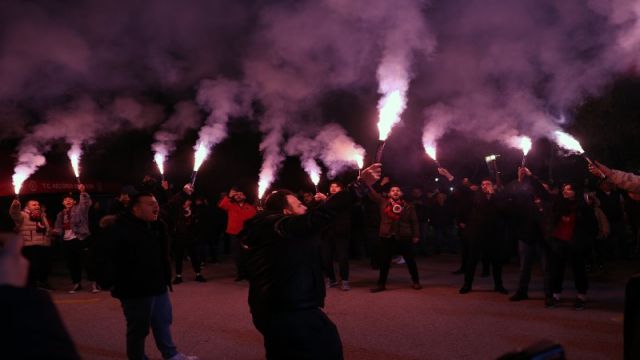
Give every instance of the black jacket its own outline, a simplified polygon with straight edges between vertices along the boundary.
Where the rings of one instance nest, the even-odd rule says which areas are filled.
[[[44,291],[31,288],[18,288],[4,285],[0,287],[0,317],[1,321],[0,332],[0,345],[2,349],[2,358],[11,359],[81,359],[70,337],[50,296]]]
[[[351,186],[349,191],[343,191],[332,196],[323,204],[314,209],[308,211],[305,215],[289,216],[279,213],[262,212],[248,222],[240,236],[247,248],[247,270],[250,287],[248,300],[252,314],[256,316],[277,312],[283,312],[317,308],[324,306],[325,291],[318,235],[338,214],[352,206],[358,191]]]
[[[125,213],[117,219],[114,225],[108,229],[108,252],[113,268],[113,281],[112,296],[122,299],[160,295],[166,291],[170,285],[171,275],[171,270],[168,247],[169,241],[166,225],[162,221],[148,222],[138,219],[130,213]]]

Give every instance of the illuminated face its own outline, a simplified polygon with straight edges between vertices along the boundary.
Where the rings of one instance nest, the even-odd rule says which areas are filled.
[[[234,200],[237,202],[242,202],[246,200],[246,197],[243,192],[236,192],[234,196]]]
[[[494,193],[494,189],[493,184],[491,181],[487,180],[483,180],[481,184],[481,189],[483,193],[488,194],[492,194]]]
[[[415,189],[412,189],[411,194],[413,198],[418,198],[422,197],[422,190],[417,188],[413,188]]]
[[[127,205],[129,203],[130,199],[129,194],[125,193],[121,193],[118,199],[118,200],[125,205]]]
[[[562,194],[565,199],[574,199],[575,197],[575,192],[571,185],[567,184],[562,187]]]
[[[144,196],[139,199],[137,204],[132,208],[133,215],[142,220],[149,222],[157,221],[160,208],[158,203],[154,196]]]
[[[402,196],[403,194],[400,188],[396,186],[395,186],[391,188],[389,192],[389,197],[394,200],[399,200]]]
[[[330,194],[335,194],[341,191],[342,191],[342,187],[338,184],[334,183],[333,182],[330,186],[329,190]]]
[[[63,206],[67,209],[69,209],[75,205],[76,203],[76,202],[73,198],[69,197],[65,197],[62,202]]]
[[[39,202],[35,200],[32,200],[28,201],[25,207],[30,211],[40,211],[41,207]]]
[[[285,215],[302,215],[306,213],[307,211],[307,207],[299,201],[296,197],[291,195],[287,195],[287,199],[289,206],[283,210]]]

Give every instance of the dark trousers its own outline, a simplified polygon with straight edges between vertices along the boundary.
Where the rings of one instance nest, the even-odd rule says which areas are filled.
[[[22,249],[23,256],[29,261],[28,280],[28,285],[32,287],[36,287],[38,282],[46,284],[50,270],[50,247],[46,246],[27,246]]]
[[[128,360],[146,360],[147,358],[144,351],[146,338],[149,333],[149,328],[151,327],[157,348],[165,359],[177,355],[177,349],[172,340],[170,328],[172,321],[172,308],[169,296],[167,292],[163,294],[155,296],[127,299],[120,299],[127,325],[126,338],[127,354]]]
[[[370,264],[372,268],[378,268],[380,263],[379,256],[379,244],[378,246],[379,238],[379,229],[377,228],[366,227],[364,232],[365,236],[365,251],[366,255],[370,257]]]
[[[580,246],[573,242],[567,242],[552,238],[551,243],[550,270],[551,268],[551,288],[552,292],[558,294],[562,292],[562,288],[564,277],[564,273],[567,263],[572,267],[575,285],[578,294],[586,294],[588,290],[588,280],[585,265],[583,250]]]
[[[437,254],[442,251],[446,251],[450,253],[456,253],[456,247],[455,240],[453,234],[453,226],[444,226],[434,226],[435,240],[435,253]]]
[[[88,248],[88,240],[71,239],[73,240],[64,240],[62,243],[62,248],[67,266],[68,270],[69,270],[71,279],[74,284],[80,283],[82,278],[82,271],[84,267],[87,272],[88,278],[92,282],[93,277],[88,270],[88,268],[85,263],[87,258]]]
[[[253,322],[255,326],[263,335],[267,359],[300,360],[312,359],[317,360],[335,360],[343,359],[342,343],[336,326],[321,309],[311,309],[298,311],[259,315],[253,313]]]
[[[465,270],[465,274],[464,285],[467,287],[471,287],[473,283],[478,262],[485,259],[491,267],[494,283],[494,287],[498,288],[503,287],[502,276],[503,261],[499,259],[493,254],[486,250],[486,248],[481,245],[481,241],[475,239],[471,241],[469,248],[470,251],[467,257],[467,262]]]
[[[466,229],[458,227],[458,233],[460,241],[461,247],[460,251],[461,259],[460,269],[464,271],[466,269],[469,255],[471,251],[471,243]]]
[[[325,275],[332,281],[336,281],[336,276],[334,268],[334,258],[337,258],[341,280],[349,281],[349,236],[342,234],[330,234],[322,239],[321,248]]]
[[[193,271],[197,274],[201,272],[200,265],[200,253],[196,243],[193,239],[189,239],[184,237],[174,237],[174,245],[173,247],[175,259],[175,269],[176,275],[181,275],[183,271],[183,264],[185,253],[187,251],[190,258]]]
[[[389,238],[381,237],[379,239],[380,269],[378,283],[380,285],[385,285],[387,281],[389,271],[391,264],[392,256],[397,253],[403,256],[412,280],[415,284],[419,282],[419,277],[417,267],[415,260],[415,250],[411,240],[401,240],[393,237]]]
[[[517,291],[521,293],[527,294],[531,278],[532,268],[536,258],[540,259],[543,274],[544,284],[544,292],[547,297],[551,295],[550,282],[550,275],[548,259],[548,254],[549,250],[540,240],[533,243],[529,243],[522,241],[518,241],[518,249],[520,261],[520,275],[518,289]]]
[[[247,271],[246,270],[246,258],[245,253],[242,246],[240,238],[235,235],[227,235],[230,239],[233,253],[234,260],[236,268],[236,278],[246,278]]]

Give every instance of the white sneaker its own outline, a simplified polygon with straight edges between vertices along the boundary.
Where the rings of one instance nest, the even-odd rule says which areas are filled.
[[[74,294],[78,291],[82,290],[82,287],[80,283],[77,283],[73,285],[72,289],[67,292],[70,294]]]
[[[200,359],[196,356],[189,356],[182,353],[178,353],[172,357],[165,360],[198,360]]]
[[[346,291],[352,290],[349,284],[349,281],[345,280],[342,280],[341,283],[341,290]]]
[[[399,257],[396,257],[393,261],[395,264],[400,265],[405,264],[405,261],[403,257],[401,256],[397,256]]]
[[[97,293],[101,292],[101,290],[99,286],[98,286],[96,282],[93,282],[91,286],[91,293]]]

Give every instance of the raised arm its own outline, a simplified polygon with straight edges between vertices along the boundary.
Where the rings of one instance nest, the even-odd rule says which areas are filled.
[[[357,199],[371,193],[371,185],[380,178],[381,168],[381,164],[375,164],[363,170],[358,180],[348,186],[346,190],[340,192],[330,197],[321,205],[303,215],[293,216],[288,216],[284,218],[276,223],[276,231],[284,237],[305,237],[310,233],[318,232],[326,226],[340,213],[350,208]]]
[[[19,201],[16,198],[11,204],[9,212],[10,216],[14,222],[16,226],[21,226],[24,220],[21,209],[21,205]]]

